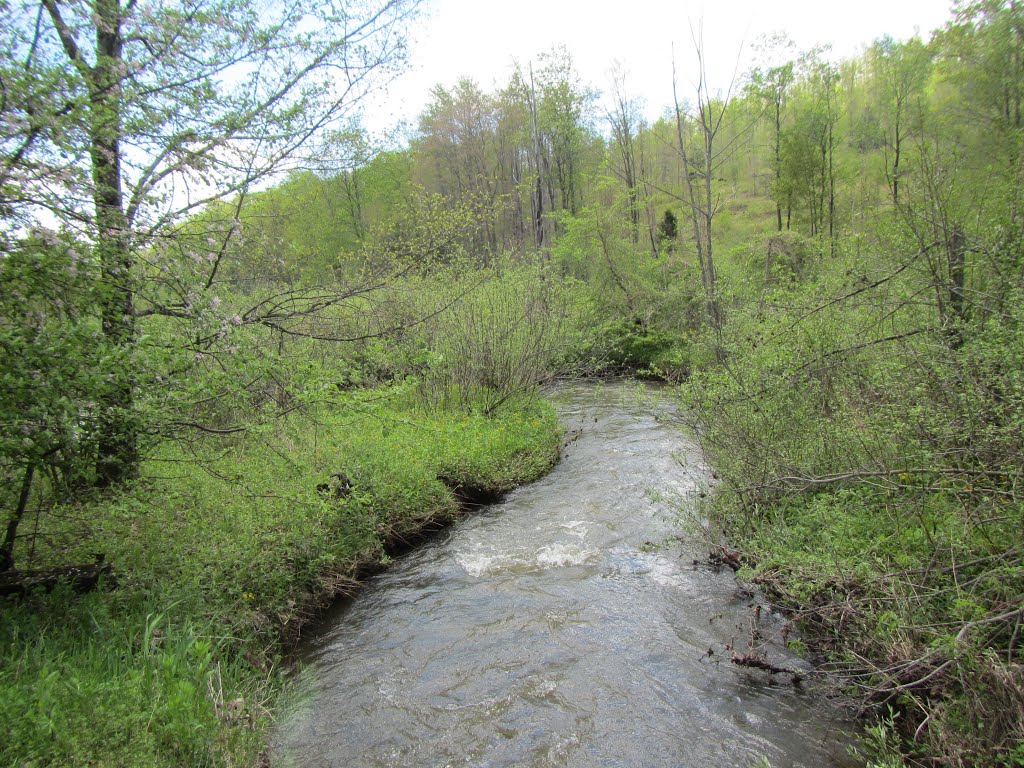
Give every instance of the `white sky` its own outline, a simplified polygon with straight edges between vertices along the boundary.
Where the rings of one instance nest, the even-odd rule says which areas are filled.
[[[410,71],[397,80],[366,116],[371,130],[383,130],[406,118],[413,126],[436,84],[452,85],[462,76],[470,76],[487,92],[506,83],[516,59],[524,65],[558,43],[565,43],[583,80],[601,91],[609,91],[611,66],[618,59],[627,73],[627,90],[645,99],[648,117],[657,117],[671,102],[671,48],[675,43],[680,99],[690,96],[695,57],[690,28],[702,21],[711,84],[726,86],[741,55],[740,75],[749,67],[753,44],[760,35],[785,30],[801,52],[817,44],[830,43],[837,57],[853,56],[884,33],[903,40],[918,32],[924,37],[950,19],[952,0],[718,0],[626,0],[426,0],[425,16],[419,21],[410,44]]]

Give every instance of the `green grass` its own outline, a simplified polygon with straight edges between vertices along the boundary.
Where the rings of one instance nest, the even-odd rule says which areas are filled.
[[[348,395],[345,402],[238,436],[166,445],[145,464],[142,481],[121,498],[52,511],[37,522],[50,544],[36,555],[54,562],[87,562],[103,551],[116,570],[119,588],[78,597],[63,590],[0,602],[0,719],[8,730],[0,744],[0,766],[89,765],[161,766],[258,764],[264,746],[262,734],[282,684],[280,660],[300,629],[332,595],[352,588],[361,569],[386,564],[388,541],[409,537],[424,525],[448,522],[461,514],[454,495],[438,477],[498,493],[543,475],[557,460],[562,431],[550,405],[525,398],[488,419],[475,411],[424,411],[408,391],[396,389]],[[343,499],[316,489],[334,473],[345,473],[353,486]]]

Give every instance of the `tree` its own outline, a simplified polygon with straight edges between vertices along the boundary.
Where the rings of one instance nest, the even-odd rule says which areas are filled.
[[[542,249],[553,237],[552,227],[558,219],[550,215],[562,210],[575,214],[583,205],[583,184],[586,152],[595,144],[591,113],[597,94],[581,83],[565,47],[557,47],[539,57],[540,67],[535,71],[531,61],[525,69],[518,65],[508,85],[498,98],[502,113],[499,117],[502,154],[509,159],[501,164],[510,174],[510,188],[517,219],[515,230],[525,230],[525,208],[522,197],[528,198],[531,239],[535,248]]]
[[[583,183],[584,157],[593,140],[592,112],[597,93],[582,83],[574,68],[571,56],[564,47],[558,47],[539,57],[540,68],[537,73],[534,117],[537,123],[544,183],[547,192],[549,211],[562,210],[575,214],[583,207]]]
[[[657,233],[657,239],[659,246],[659,250],[664,249],[666,253],[670,254],[674,252],[675,247],[678,236],[678,223],[677,218],[671,209],[666,209],[662,219],[658,224]]]
[[[833,256],[835,252],[836,186],[835,153],[836,131],[839,119],[839,110],[837,100],[837,94],[839,79],[839,69],[829,62],[820,62],[815,65],[813,74],[818,86],[818,109],[822,119],[821,123],[822,129],[819,135],[819,143],[823,176],[822,189],[823,201],[827,192],[828,230],[831,249]],[[825,207],[824,202],[821,207],[824,212]]]
[[[531,205],[535,236],[535,245],[538,250],[542,249],[544,244],[544,209],[543,198],[545,170],[547,166],[541,148],[541,143],[538,114],[539,110],[532,65],[530,65],[529,105],[532,123],[533,151],[532,155],[533,163],[534,188],[531,197]]]
[[[216,200],[233,200],[238,210],[251,186],[290,168],[317,166],[320,141],[328,130],[350,122],[361,99],[403,60],[402,26],[415,12],[416,0],[367,0],[363,2],[297,0],[287,4],[216,0],[158,2],[154,0],[98,0],[64,3],[53,0],[23,1],[4,5],[0,146],[0,206],[9,238],[21,227],[39,221],[54,222],[86,243],[94,273],[101,332],[110,366],[100,400],[95,474],[98,485],[108,486],[130,479],[137,471],[139,429],[134,412],[139,318],[152,314],[187,315],[195,302],[180,296],[166,297],[151,276],[163,258],[179,257],[193,246],[179,239],[181,218]],[[204,274],[194,287],[199,291],[212,285],[237,226],[230,225],[210,233]]]
[[[894,204],[898,206],[901,169],[905,143],[911,131],[911,111],[917,102],[923,99],[925,85],[930,74],[931,51],[916,37],[902,43],[897,42],[887,36],[875,42],[871,52],[882,85],[884,107],[881,112],[886,129],[886,158],[887,174]]]
[[[764,68],[755,68],[751,73],[747,90],[761,103],[772,118],[773,137],[773,194],[776,204],[777,228],[780,233],[783,229],[782,202],[784,196],[782,190],[782,144],[784,111],[790,89],[795,79],[795,64],[791,60],[781,64]],[[778,49],[792,49],[793,43],[782,35],[766,41],[766,47]]]
[[[958,150],[978,160],[970,172],[986,188],[997,183],[1008,193],[1005,198],[985,196],[996,204],[984,212],[986,216],[1001,219],[1006,210],[1017,227],[1024,207],[1024,97],[1024,5],[1017,0],[978,0],[958,3],[954,20],[935,36],[931,45],[936,51],[937,70],[948,89],[942,91],[948,98],[939,101],[938,110],[960,126],[954,135],[962,145]]]
[[[631,237],[634,244],[639,241],[640,207],[639,177],[640,173],[637,146],[638,135],[643,127],[640,102],[636,99],[627,97],[624,72],[618,66],[612,73],[613,80],[612,91],[613,107],[607,114],[607,119],[612,131],[612,142],[618,162],[613,167],[613,171],[626,186],[629,202],[629,216],[631,228]]]
[[[970,80],[970,87],[964,94],[971,106],[983,112],[985,118],[1001,129],[1020,129],[1024,123],[1024,7],[1016,0],[962,0],[956,4],[955,20],[938,37],[943,53],[954,67],[962,68]]]
[[[808,210],[810,236],[821,235],[827,227],[832,249],[835,247],[836,176],[835,159],[836,134],[840,116],[838,101],[839,73],[837,66],[821,58],[822,50],[812,50],[801,57],[802,78],[795,89],[791,109],[791,123],[781,142],[780,172],[780,185],[788,205],[802,197]]]
[[[0,573],[13,568],[15,535],[26,510],[33,479],[43,471],[54,486],[72,492],[81,482],[76,458],[95,439],[96,415],[92,398],[104,388],[103,371],[96,361],[101,356],[95,300],[79,244],[43,232],[27,237],[0,260],[0,422],[5,426],[0,437],[0,473],[10,485],[0,497],[14,505],[0,548]]]
[[[709,318],[713,327],[721,330],[723,319],[717,296],[717,272],[713,254],[712,225],[721,203],[713,195],[713,182],[717,172],[734,149],[734,145],[720,146],[717,141],[730,105],[734,78],[724,96],[716,97],[711,94],[707,78],[702,30],[698,29],[694,34],[697,62],[696,105],[692,115],[684,116],[676,90],[675,66],[673,60],[673,92],[678,148],[682,162],[683,188],[683,201],[688,207],[688,215],[691,221]],[[687,123],[693,123],[695,136],[691,138]]]
[[[432,168],[436,189],[456,208],[471,200],[485,199],[491,205],[495,204],[500,190],[497,175],[498,154],[495,147],[497,118],[493,99],[486,95],[472,79],[462,78],[451,91],[437,85],[432,92],[433,99],[420,118],[416,149]],[[472,244],[475,249],[494,251],[497,246],[497,232],[489,222],[477,242]]]

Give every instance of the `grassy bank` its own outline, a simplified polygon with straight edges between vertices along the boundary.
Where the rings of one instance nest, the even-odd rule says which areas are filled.
[[[449,522],[461,514],[452,486],[499,494],[543,474],[557,461],[561,430],[550,405],[527,397],[489,417],[472,408],[428,410],[402,388],[362,391],[305,415],[295,415],[240,434],[166,445],[144,465],[142,479],[125,494],[48,511],[30,523],[46,536],[35,537],[35,562],[88,562],[100,551],[114,567],[118,588],[77,596],[64,589],[0,601],[0,720],[7,730],[0,744],[0,765],[37,766],[62,765],[251,765],[260,763],[265,734],[282,681],[280,659],[300,630],[333,595],[352,589],[360,572],[386,564],[393,549],[425,527]]]
[[[866,718],[866,742],[860,747],[870,765],[885,768],[925,765],[1015,766],[1024,764],[1024,679],[1015,658],[1024,572],[1016,543],[1024,509],[1019,503],[998,501],[998,518],[988,526],[965,520],[961,510],[965,486],[935,478],[915,478],[917,488],[851,488],[828,490],[778,503],[753,525],[736,498],[717,500],[718,522],[743,555],[739,577],[760,586],[802,629],[801,639],[789,641],[797,651],[814,651]]]

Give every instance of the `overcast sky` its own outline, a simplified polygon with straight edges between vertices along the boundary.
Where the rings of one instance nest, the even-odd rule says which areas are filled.
[[[884,33],[903,40],[919,32],[924,37],[950,19],[951,0],[730,0],[703,3],[698,0],[633,0],[603,3],[592,0],[426,0],[424,17],[418,22],[410,46],[410,68],[366,116],[371,130],[382,130],[405,118],[414,125],[435,84],[452,85],[462,76],[472,77],[486,92],[507,82],[515,59],[525,64],[559,43],[566,45],[583,80],[603,92],[609,89],[612,64],[619,60],[627,73],[627,90],[645,99],[648,117],[656,117],[672,102],[671,59],[675,44],[681,98],[689,94],[695,60],[691,29],[702,22],[709,78],[721,87],[728,83],[740,55],[740,73],[748,68],[758,36],[784,30],[802,51],[818,44],[830,43],[837,56],[853,56]]]

